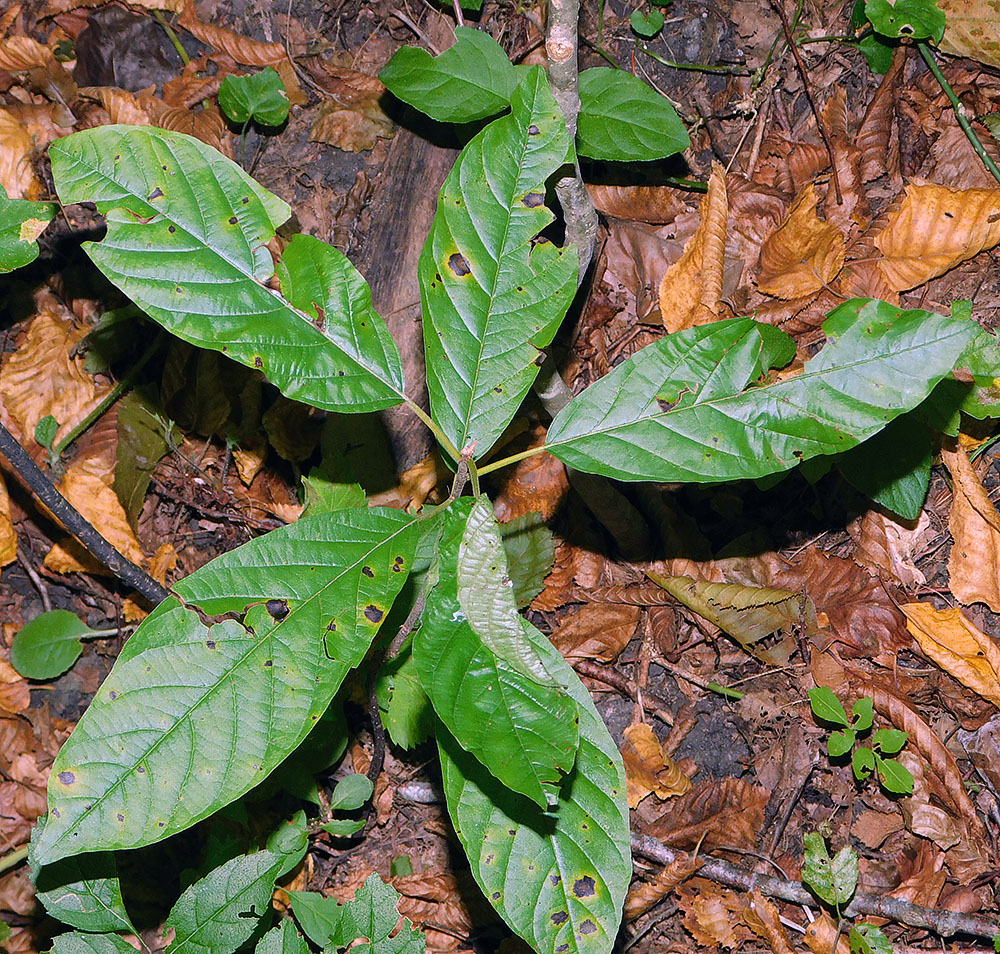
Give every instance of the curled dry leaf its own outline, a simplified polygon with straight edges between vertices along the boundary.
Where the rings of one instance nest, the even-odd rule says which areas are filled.
[[[757,285],[761,292],[784,299],[791,299],[814,293],[834,279],[843,266],[846,254],[844,237],[835,225],[820,220],[816,212],[818,200],[814,186],[810,184],[798,195],[781,225],[764,242],[760,255],[760,272],[757,278]]]
[[[40,20],[49,18],[81,8],[102,6],[107,0],[48,0],[43,12],[36,18]],[[149,10],[155,9],[175,14],[180,13],[188,2],[188,0],[125,0],[128,6]]]
[[[550,520],[559,509],[570,489],[565,464],[546,452],[528,457],[505,469],[499,476],[505,481],[494,502],[497,519],[504,523],[532,512],[540,512],[544,521]],[[545,444],[545,429],[539,426],[504,450],[512,454]]]
[[[794,950],[780,921],[778,911],[774,904],[761,894],[759,890],[754,890],[749,899],[742,913],[744,923],[759,937],[767,942],[774,954],[794,954]]]
[[[918,850],[910,865],[900,865],[900,872],[903,876],[903,880],[891,890],[890,896],[902,899],[911,903],[927,907],[939,906],[941,892],[947,880],[947,874],[944,868],[947,855],[937,850],[929,840],[921,840],[918,845]]]
[[[115,87],[79,87],[79,95],[100,103],[107,110],[111,124],[142,125],[153,125],[153,120],[145,105],[140,103],[139,98],[142,94],[137,94]],[[150,97],[144,96],[147,101]]]
[[[651,909],[656,904],[694,874],[703,864],[702,860],[681,856],[662,869],[650,880],[635,883],[630,889],[624,904],[624,918],[626,922],[634,920]]]
[[[150,562],[149,567],[150,575],[163,586],[167,586],[167,576],[176,568],[178,561],[178,555],[172,543],[168,542],[160,545]]]
[[[0,567],[5,566],[13,562],[17,556],[17,536],[12,522],[9,496],[2,473],[0,476]]]
[[[621,749],[626,771],[627,799],[630,808],[634,808],[651,793],[655,793],[658,799],[663,800],[685,794],[691,787],[691,781],[665,753],[649,724],[637,723],[626,728],[624,734],[625,738]]]
[[[898,812],[890,813],[872,810],[865,810],[854,820],[851,826],[851,834],[872,850],[879,848],[888,836],[902,828],[902,820]]]
[[[741,919],[745,903],[741,895],[701,878],[693,878],[678,889],[680,909],[684,912],[683,924],[698,944],[711,948],[722,946],[735,949],[752,935]]]
[[[563,617],[558,628],[551,635],[551,641],[564,657],[570,660],[599,660],[606,663],[614,661],[634,636],[641,610],[638,606],[609,603],[593,603],[584,606]]]
[[[855,140],[861,153],[860,172],[863,181],[867,183],[889,173],[895,181],[900,171],[900,159],[898,135],[894,120],[894,114],[897,90],[906,58],[906,47],[900,46],[894,54],[892,65],[883,78],[866,111]]]
[[[451,478],[451,474],[438,453],[435,451],[405,471],[400,475],[398,487],[373,495],[369,499],[370,506],[389,506],[414,511],[420,508],[439,484]]]
[[[30,703],[29,687],[27,682],[14,668],[5,657],[0,657],[0,713],[15,715],[27,709]]]
[[[915,586],[925,584],[926,578],[913,562],[916,554],[920,553],[922,545],[931,531],[930,516],[923,510],[916,522],[911,526],[901,522],[889,515],[873,509],[851,522],[847,528],[856,546],[854,558],[860,565],[895,578],[905,586]]]
[[[927,183],[911,183],[906,186],[904,198],[898,209],[890,212],[886,225],[875,239],[875,245],[884,257],[878,263],[877,268],[893,291],[901,292],[924,283],[1000,242],[1000,189],[972,189],[958,190]]]
[[[834,954],[833,947],[835,939],[837,939],[836,954],[851,954],[850,946],[847,937],[842,934],[837,940],[838,931],[837,924],[827,912],[823,911],[807,927],[804,937],[805,944],[815,954]]]
[[[960,608],[939,610],[927,602],[905,603],[901,607],[906,616],[908,628],[915,638],[925,655],[964,685],[1000,708],[1000,646],[970,622]]]
[[[960,446],[942,447],[942,459],[953,479],[953,494],[949,523],[949,529],[954,541],[949,557],[949,587],[954,596],[963,604],[983,601],[995,612],[1000,612],[1000,517],[964,449]]]
[[[701,203],[700,210],[701,219],[697,230],[686,246],[680,259],[666,271],[659,284],[659,300],[662,320],[669,333],[715,320],[717,307],[722,293],[724,257],[728,216],[728,202],[725,174],[721,164],[715,162],[709,180],[707,192]]]
[[[983,774],[990,783],[994,790],[1000,789],[1000,714],[997,714],[973,731],[959,728],[956,736],[978,771]]]
[[[550,612],[569,602],[574,598],[576,586],[586,589],[592,589],[600,584],[607,560],[603,555],[593,550],[563,542],[557,546],[553,570],[546,579],[544,590],[532,601],[531,608],[538,611]]]

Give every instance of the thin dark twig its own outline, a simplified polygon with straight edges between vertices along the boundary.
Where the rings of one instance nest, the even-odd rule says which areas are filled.
[[[368,700],[369,714],[373,737],[373,752],[367,775],[374,788],[381,773],[384,765],[386,745],[386,735],[380,715],[377,687],[379,667],[374,667],[369,683]],[[369,803],[368,814],[373,809],[375,800],[373,792],[373,796]]]
[[[4,425],[0,422],[0,451],[37,497],[51,512],[69,533],[78,539],[90,553],[124,583],[135,590],[152,604],[156,605],[170,596],[169,592],[142,569],[121,554],[67,501]]]
[[[805,93],[817,123],[818,130],[829,155],[831,164],[831,180],[834,187],[837,205],[842,205],[843,201],[833,147],[825,127],[823,120],[812,93],[810,83],[806,69],[794,40],[783,5],[783,0],[770,0],[772,6],[778,14],[786,40],[802,79]]]

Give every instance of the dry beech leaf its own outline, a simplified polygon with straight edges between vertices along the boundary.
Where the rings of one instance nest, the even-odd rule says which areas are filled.
[[[591,603],[580,608],[562,618],[558,627],[551,635],[551,641],[564,657],[570,660],[598,660],[606,663],[614,661],[634,636],[641,612],[639,606],[610,603]]]
[[[825,219],[847,236],[855,232],[857,227],[866,227],[871,217],[861,174],[862,155],[847,128],[847,97],[843,88],[838,85],[822,109],[823,121],[827,128],[832,149],[833,171],[836,175],[837,187],[831,182],[824,200]]]
[[[898,898],[920,906],[929,907],[938,907],[941,892],[947,880],[947,874],[944,868],[948,856],[935,848],[929,841],[923,840],[919,843],[918,850],[910,865],[900,864],[900,871],[904,876],[902,881],[889,892],[891,897]]]
[[[565,465],[547,452],[528,457],[503,470],[499,476],[503,483],[501,489],[495,498],[495,510],[498,521],[504,523],[533,512],[540,513],[543,521],[551,520],[562,504],[569,490],[569,485]],[[545,427],[539,426],[519,437],[504,452],[513,454],[545,444]]]
[[[139,103],[137,95],[116,87],[80,87],[79,92],[80,96],[100,102],[107,111],[112,124],[142,125],[153,125],[152,117],[145,107]]]
[[[215,76],[205,75],[208,65],[208,55],[203,55],[189,60],[180,75],[164,83],[162,91],[163,100],[168,106],[190,108],[202,100],[215,97],[223,80],[229,71],[220,66]]]
[[[167,576],[176,568],[178,561],[178,555],[173,544],[168,542],[160,545],[149,563],[149,572],[152,577],[163,586],[166,586]]]
[[[39,20],[48,18],[80,8],[102,6],[108,0],[48,0],[44,10],[38,17]],[[148,10],[159,10],[177,14],[183,10],[188,0],[124,0],[127,6]]]
[[[900,830],[904,825],[898,812],[890,813],[872,810],[864,810],[853,822],[851,828],[851,834],[871,849],[878,849],[889,835]]]
[[[939,47],[942,52],[968,57],[995,68],[1000,68],[1000,22],[995,5],[991,0],[937,0],[937,6],[946,13],[947,29]]]
[[[964,449],[955,445],[942,448],[941,456],[953,480],[953,496],[949,521],[949,529],[954,541],[949,557],[949,589],[959,602],[966,604],[982,601],[995,612],[1000,611],[1000,516],[989,497]]]
[[[765,294],[785,299],[791,299],[814,293],[834,279],[844,264],[845,256],[845,240],[839,229],[830,222],[821,221],[816,212],[818,200],[814,186],[810,183],[796,198],[780,227],[764,241],[760,256],[761,267],[757,280],[758,289]]]
[[[850,523],[847,529],[856,545],[854,559],[861,565],[893,577],[906,587],[922,585],[927,581],[924,575],[915,565],[914,558],[919,553],[926,538],[932,531],[930,517],[926,511],[922,511],[916,522],[911,526],[877,510],[871,510]]]
[[[684,913],[683,924],[698,944],[710,948],[721,946],[733,949],[752,936],[742,921],[742,913],[745,903],[742,896],[700,878],[695,878],[678,888],[679,906]]]
[[[659,817],[649,827],[648,833],[673,847],[692,850],[700,841],[704,852],[721,846],[755,850],[756,839],[763,825],[764,809],[771,793],[766,789],[752,784],[742,779],[728,778],[718,781],[703,781],[684,795],[665,803]]]
[[[369,505],[374,507],[387,506],[414,511],[420,508],[440,483],[451,479],[451,474],[438,453],[435,451],[402,473],[399,478],[400,482],[396,488],[373,495],[369,499]]]
[[[785,929],[780,921],[778,911],[774,904],[762,895],[757,889],[753,891],[742,913],[744,923],[759,937],[767,942],[774,954],[794,954],[794,950],[788,939]]]
[[[636,808],[640,802],[653,792],[661,801],[684,794],[690,790],[692,783],[669,757],[665,755],[662,746],[647,723],[637,723],[626,728],[624,733],[625,739],[621,749],[626,772],[627,800],[630,808]]]
[[[16,35],[0,40],[0,69],[11,73],[43,67],[54,57],[50,49],[27,35]]]
[[[233,448],[233,460],[238,475],[244,486],[249,486],[253,481],[262,468],[266,457],[268,446],[267,440],[261,435],[256,434],[241,440],[241,446]]]
[[[122,617],[126,623],[140,623],[149,615],[148,611],[140,607],[135,601],[130,598],[126,598],[122,604]]]
[[[8,565],[16,559],[17,553],[17,536],[12,522],[9,495],[2,474],[0,474],[0,567]]]
[[[1000,708],[1000,645],[972,624],[958,607],[940,610],[928,603],[904,603],[901,608],[906,615],[908,628],[920,646],[924,654],[961,683]]]
[[[687,210],[687,205],[678,189],[668,186],[630,186],[587,184],[586,188],[596,208],[604,214],[631,221],[638,221],[650,224],[666,224],[671,222],[680,214]]]
[[[813,954],[833,954],[833,945],[838,933],[837,925],[828,913],[824,911],[807,927],[804,939],[805,943]],[[848,938],[842,933],[837,943],[836,954],[851,954]]]
[[[694,874],[703,864],[702,860],[681,856],[659,871],[652,879],[635,883],[629,890],[624,905],[624,918],[626,922],[634,920],[651,909],[656,904]]]
[[[722,165],[715,162],[709,179],[708,190],[700,205],[700,223],[697,230],[686,246],[680,259],[667,270],[659,284],[659,300],[662,319],[668,332],[673,332],[715,320],[717,308],[722,291],[724,256],[728,215],[728,201],[725,175]]]
[[[958,190],[927,183],[911,183],[906,186],[904,198],[898,209],[890,212],[886,225],[875,239],[875,245],[884,257],[878,263],[878,269],[893,290],[899,292],[921,285],[1000,242],[1000,189],[974,189]]]
[[[36,177],[31,164],[31,155],[34,145],[30,135],[21,122],[8,110],[0,108],[0,182],[11,199],[37,199],[41,192],[41,184]]]
[[[323,62],[312,72],[327,94],[320,106],[319,115],[310,134],[310,141],[320,141],[350,152],[358,152],[373,149],[379,137],[389,138],[393,135],[394,124],[381,108],[380,101],[386,91],[384,85],[376,78],[352,69]]]

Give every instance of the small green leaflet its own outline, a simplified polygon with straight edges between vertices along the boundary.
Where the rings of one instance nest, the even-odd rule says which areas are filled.
[[[855,702],[852,708],[853,728],[859,732],[865,732],[872,727],[874,719],[874,699],[871,697],[862,697]]]
[[[880,782],[884,788],[893,793],[909,795],[913,793],[914,785],[914,779],[908,769],[895,759],[885,759],[875,753],[874,758]]]
[[[850,726],[850,721],[844,708],[835,694],[827,687],[820,686],[811,688],[808,692],[811,707],[814,714],[817,718],[823,721],[846,727]]]
[[[843,730],[832,732],[827,741],[827,746],[828,754],[834,758],[838,758],[850,752],[854,745],[856,740],[856,736],[853,729],[848,728]]]
[[[51,415],[46,415],[40,419],[36,425],[34,434],[35,440],[39,445],[47,449],[50,449],[59,429],[59,422]]]
[[[291,212],[287,204],[265,190],[219,151],[187,135],[151,127],[111,125],[86,130],[53,142],[49,149],[57,191],[64,202],[95,201],[108,222],[107,238],[84,246],[103,273],[152,318],[189,343],[224,353],[240,363],[262,371],[287,396],[325,409],[357,413],[384,409],[403,401],[402,362],[386,327],[372,307],[369,287],[341,253],[311,237],[296,234],[282,255],[280,293],[269,284],[276,270],[267,244]]]
[[[512,96],[527,67],[515,67],[498,43],[487,33],[465,26],[456,26],[455,31],[455,44],[436,57],[417,47],[401,47],[379,74],[379,79],[396,97],[438,121],[461,123],[487,118],[504,111],[509,107]]]
[[[532,67],[513,94],[511,113],[491,123],[464,148],[440,193],[435,219],[419,262],[428,385],[432,415],[458,451],[473,445],[476,459],[487,453],[512,419],[536,376],[543,348],[550,343],[576,291],[577,257],[574,248],[558,248],[546,241],[534,241],[554,217],[545,204],[545,180],[574,155],[563,117],[540,67]]]
[[[0,184],[0,275],[29,264],[37,258],[39,250],[36,240],[58,211],[56,204],[19,199],[9,199],[5,188]]]
[[[632,873],[624,771],[621,756],[586,689],[548,640],[525,621],[525,631],[550,668],[567,681],[580,712],[580,742],[575,769],[560,790],[559,804],[548,813],[500,784],[442,728],[437,735],[445,794],[452,822],[470,861],[473,875],[486,897],[511,928],[540,954],[609,954],[617,937],[624,898]]]
[[[823,836],[816,832],[805,834],[804,842],[805,850],[802,877],[804,883],[823,901],[832,906],[845,905],[855,893],[859,875],[857,854],[847,845],[831,859]]]
[[[10,652],[10,662],[21,676],[35,680],[46,680],[55,678],[70,668],[81,655],[83,647],[80,636],[92,635],[91,629],[73,613],[66,610],[53,610],[41,614],[30,621],[15,635]]]
[[[876,32],[883,36],[894,38],[907,38],[917,40],[930,38],[936,43],[940,42],[944,34],[946,25],[946,13],[937,7],[935,0],[895,0],[894,4],[886,0],[868,0],[865,4],[865,14]]]
[[[788,469],[809,458],[846,451],[874,435],[893,419],[918,405],[945,376],[979,329],[974,323],[918,310],[908,312],[876,300],[856,299],[839,306],[823,324],[829,340],[820,353],[806,362],[802,374],[769,385],[744,389],[755,380],[761,354],[745,347],[753,331],[748,318],[717,322],[674,333],[641,350],[577,396],[555,418],[547,435],[548,450],[572,467],[618,479],[669,481],[727,480],[760,477]],[[723,381],[718,369],[728,368],[728,379]]]
[[[670,102],[637,77],[625,71],[599,67],[582,71],[579,76],[580,110],[578,119],[577,150],[582,156],[612,161],[646,161],[663,158],[685,150],[690,143],[686,129]],[[662,24],[663,15],[654,10],[659,19]]]
[[[647,13],[637,9],[632,12],[629,20],[631,29],[638,35],[647,38],[653,38],[662,30],[664,23],[664,14],[658,10],[652,10]]]
[[[371,797],[374,790],[372,782],[364,775],[356,773],[351,773],[340,780],[335,787],[330,799],[329,806],[331,810],[342,811],[352,811],[361,808]]]
[[[226,75],[219,88],[218,99],[219,105],[226,117],[237,124],[245,124],[252,120],[260,125],[274,127],[280,126],[287,118],[289,113],[289,102],[284,84],[276,70],[269,66],[257,73],[244,76]]]
[[[49,815],[34,850],[44,864],[76,852],[144,846],[190,826],[257,785],[298,746],[323,714],[348,671],[360,663],[404,582],[412,562],[418,532],[412,518],[398,510],[374,509],[341,511],[300,520],[221,556],[176,585],[175,592],[210,616],[246,613],[242,623],[231,618],[207,628],[194,611],[166,600],[147,618],[123,649],[110,675],[58,756],[49,779]]]

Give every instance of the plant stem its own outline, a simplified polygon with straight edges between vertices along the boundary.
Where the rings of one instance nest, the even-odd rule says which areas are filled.
[[[480,488],[479,477],[480,473],[474,461],[468,460],[469,476],[472,489],[474,496],[480,496],[481,492]]]
[[[674,69],[726,74],[739,75],[751,75],[752,71],[744,66],[716,66],[693,63],[684,63],[667,60],[641,43],[635,44],[639,50],[661,64]]]
[[[410,399],[404,397],[405,404],[431,431],[443,449],[456,461],[461,460],[462,455],[439,426],[420,406]]]
[[[987,169],[996,180],[1000,183],[1000,169],[986,150],[967,117],[965,108],[940,69],[927,43],[923,41],[917,41],[916,46],[930,71],[945,93],[953,108],[957,121],[977,154]]]
[[[180,57],[185,66],[189,65],[191,59],[176,33],[160,11],[156,9],[152,9],[152,15],[158,21]]]
[[[0,859],[0,874],[16,866],[25,860],[28,854],[28,845],[25,845],[8,853]]]
[[[484,476],[487,474],[503,468],[527,458],[548,450],[548,445],[541,445],[501,459],[478,469],[479,476]]]

